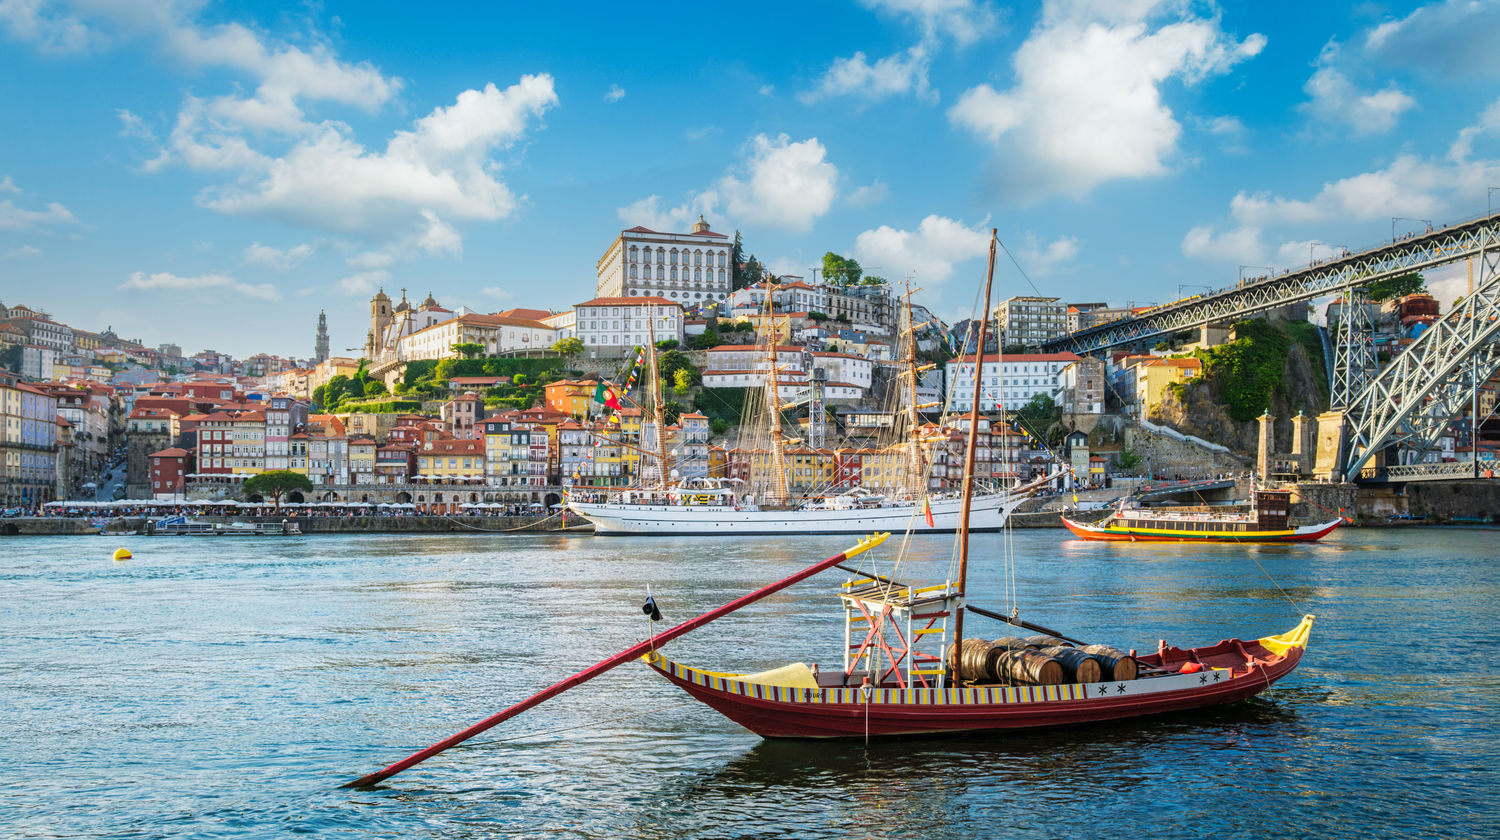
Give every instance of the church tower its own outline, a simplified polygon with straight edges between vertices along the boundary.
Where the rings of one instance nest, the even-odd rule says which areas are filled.
[[[371,301],[371,329],[367,339],[365,357],[373,362],[378,359],[381,354],[386,331],[392,320],[391,306],[389,297],[385,295],[382,287]]]
[[[320,363],[326,361],[329,357],[329,338],[327,330],[326,313],[320,310],[315,345],[315,362]]]

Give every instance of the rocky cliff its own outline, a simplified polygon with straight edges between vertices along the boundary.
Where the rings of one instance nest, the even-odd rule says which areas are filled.
[[[1210,375],[1186,384],[1179,390],[1169,390],[1149,417],[1151,421],[1225,446],[1246,457],[1254,457],[1259,433],[1257,421],[1236,421],[1227,411],[1222,393],[1224,384]],[[1290,342],[1281,371],[1281,382],[1272,392],[1268,409],[1277,422],[1274,428],[1273,450],[1283,452],[1291,449],[1291,417],[1300,411],[1312,416],[1326,409],[1326,397],[1322,389],[1321,378],[1303,346],[1296,342]]]

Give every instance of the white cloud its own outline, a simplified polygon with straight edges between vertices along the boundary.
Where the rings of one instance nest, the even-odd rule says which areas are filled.
[[[884,226],[858,234],[853,249],[854,256],[870,271],[876,271],[885,276],[898,278],[913,273],[919,282],[926,284],[941,284],[951,276],[956,264],[988,254],[990,234],[981,229],[967,227],[962,222],[935,215],[930,215],[923,219],[916,231],[899,230]]]
[[[1027,234],[1023,245],[1017,249],[1018,260],[1028,274],[1032,276],[1044,276],[1054,273],[1065,264],[1071,262],[1080,252],[1079,239],[1073,236],[1063,236],[1044,244],[1033,234]]]
[[[1000,91],[985,83],[968,90],[948,112],[951,121],[995,145],[998,186],[1029,200],[1053,194],[1081,196],[1099,184],[1113,179],[1150,177],[1166,171],[1167,161],[1176,151],[1182,127],[1162,99],[1161,86],[1174,78],[1190,84],[1227,71],[1263,50],[1265,37],[1257,34],[1236,42],[1220,29],[1218,20],[1195,17],[1189,5],[1164,0],[1093,4],[1048,0],[1041,21],[1014,56],[1016,86]]]
[[[286,250],[281,250],[255,242],[244,250],[244,262],[248,264],[260,265],[280,270],[287,270],[299,264],[313,254],[314,250],[310,244],[301,244]]]
[[[809,230],[814,221],[828,212],[836,194],[837,168],[826,160],[826,148],[815,138],[793,143],[785,133],[773,139],[761,134],[752,139],[748,158],[738,173],[725,174],[718,183],[718,192],[724,196],[728,215],[747,223],[799,231]]]
[[[387,251],[370,251],[361,253],[347,259],[346,262],[350,267],[362,270],[370,270],[386,268],[394,264],[397,260],[395,255]]]
[[[1500,133],[1500,99],[1497,99],[1483,111],[1474,125],[1466,127],[1460,131],[1455,141],[1450,147],[1448,154],[1450,160],[1461,163],[1468,160],[1472,153],[1472,144],[1476,138],[1489,134]]]
[[[1302,88],[1311,98],[1300,108],[1314,119],[1328,123],[1347,124],[1356,135],[1383,134],[1393,129],[1402,113],[1416,106],[1416,101],[1393,82],[1381,91],[1367,92],[1360,91],[1338,66],[1340,51],[1336,44],[1328,44],[1321,53],[1318,67]]]
[[[12,249],[0,255],[0,259],[8,260],[29,258],[42,255],[42,250],[33,246],[27,245]]]
[[[1261,240],[1261,230],[1255,227],[1242,226],[1223,232],[1217,232],[1211,225],[1193,227],[1184,238],[1180,248],[1185,256],[1204,260],[1242,263],[1264,261],[1266,250]]]
[[[671,208],[660,208],[661,197],[657,195],[652,195],[617,210],[617,217],[624,223],[631,226],[643,226],[653,230],[666,232],[687,230],[700,214],[706,216],[713,214],[718,198],[717,193],[712,190],[697,194],[687,203]]]
[[[7,175],[2,179],[0,179],[0,193],[8,192],[14,194],[20,194],[22,191],[14,183],[11,176]]]
[[[90,46],[91,40],[89,29],[82,20],[66,12],[50,8],[39,0],[0,0],[0,25],[15,39],[35,43],[42,52],[53,54],[80,53]]]
[[[711,188],[691,195],[687,202],[672,208],[662,208],[660,195],[652,195],[617,210],[618,219],[629,225],[640,225],[659,231],[683,230],[700,216],[716,216],[723,201],[723,213],[741,223],[800,231],[809,230],[815,220],[828,212],[836,195],[837,168],[826,160],[826,148],[815,138],[793,143],[785,133],[773,139],[761,133],[751,140],[746,149],[746,160],[730,168]]]
[[[999,22],[992,6],[983,0],[861,0],[862,5],[877,11],[912,18],[921,28],[924,41],[930,42],[941,37],[949,37],[960,46],[967,46],[997,31]]]
[[[770,97],[774,96],[775,90],[774,85],[770,84],[765,84],[760,86],[758,90],[759,94],[766,97]]]
[[[878,180],[868,185],[861,186],[849,194],[845,200],[846,204],[859,208],[869,207],[880,203],[886,200],[890,194],[888,184]]]
[[[193,277],[187,277],[164,273],[148,274],[137,270],[120,288],[131,290],[189,292],[228,292],[251,298],[270,301],[280,300],[281,295],[272,284],[247,284],[227,275],[211,273]]]
[[[372,294],[378,286],[389,280],[390,272],[383,270],[371,270],[344,277],[337,282],[336,290],[344,294],[362,296]]]
[[[1380,24],[1366,33],[1363,45],[1365,53],[1375,60],[1394,66],[1410,67],[1446,80],[1474,81],[1479,78],[1493,78],[1500,74],[1500,51],[1495,50],[1495,33],[1500,31],[1500,4],[1470,0],[1448,0],[1418,7],[1405,18]]]
[[[520,200],[496,176],[498,166],[491,154],[520,140],[529,123],[557,101],[550,75],[527,76],[503,91],[490,84],[482,91],[464,90],[452,106],[437,109],[391,139],[384,153],[372,153],[346,135],[344,127],[325,122],[314,135],[264,166],[264,176],[248,185],[242,180],[207,191],[200,198],[202,204],[230,215],[259,215],[356,234],[383,236],[402,230],[432,231],[431,213],[455,220],[496,220],[513,214]]]
[[[917,45],[904,52],[880,59],[871,65],[863,52],[855,52],[851,58],[836,58],[815,87],[797,96],[805,105],[840,96],[849,96],[874,101],[911,92],[921,101],[936,101],[938,95],[929,86],[929,61],[926,47]]]
[[[611,84],[610,89],[603,95],[603,101],[611,104],[617,102],[626,95],[626,91],[617,84]]]
[[[490,298],[500,301],[510,300],[513,296],[512,292],[506,290],[495,286],[487,286],[482,288],[481,293]]]
[[[462,253],[462,239],[458,232],[451,226],[445,223],[429,210],[423,210],[421,213],[426,223],[426,228],[417,239],[416,244],[420,249],[430,255],[450,254],[455,256]]]
[[[76,223],[76,219],[66,207],[59,203],[49,203],[45,210],[30,210],[19,207],[10,199],[0,200],[0,230],[26,230],[56,224],[65,224]]]

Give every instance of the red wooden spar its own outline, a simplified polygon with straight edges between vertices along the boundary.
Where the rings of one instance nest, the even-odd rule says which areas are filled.
[[[754,602],[834,566],[884,542],[890,533],[877,533],[845,551],[670,629],[598,663],[450,737],[381,770],[347,783],[343,787],[365,787],[374,785],[541,703],[631,660],[650,652],[654,648]]]

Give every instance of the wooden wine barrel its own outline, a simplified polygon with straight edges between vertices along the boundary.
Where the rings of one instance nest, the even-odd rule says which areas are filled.
[[[1040,652],[1057,660],[1062,666],[1068,681],[1076,683],[1088,683],[1097,682],[1102,679],[1103,669],[1101,664],[1093,655],[1072,647],[1050,647],[1041,649]]]
[[[993,640],[992,644],[998,647],[1006,649],[1034,649],[1039,646],[1033,644],[1022,638],[1014,636],[1008,636]]]
[[[959,680],[974,682],[990,682],[996,678],[993,663],[995,650],[990,642],[982,639],[972,638],[964,640],[955,650],[956,666],[951,669]]]
[[[1102,680],[1128,681],[1136,679],[1138,674],[1138,663],[1124,651],[1105,645],[1089,645],[1080,649],[1086,653],[1093,655],[1100,663],[1103,669]]]
[[[1072,644],[1058,637],[1047,635],[1033,635],[1025,639],[1026,643],[1037,648],[1058,647],[1075,647]]]
[[[1064,669],[1060,662],[1035,650],[1025,650],[997,649],[999,654],[995,664],[996,674],[1001,681],[1021,685],[1060,685],[1065,681]]]

